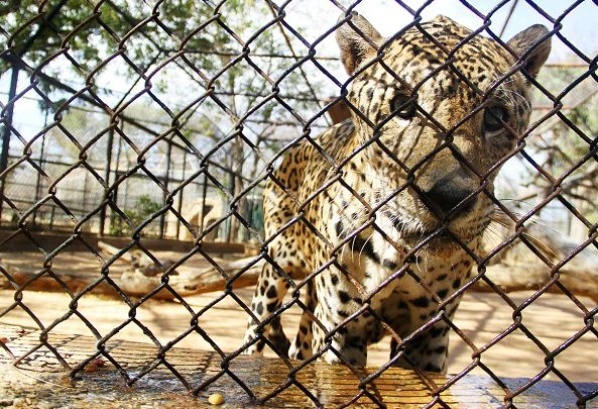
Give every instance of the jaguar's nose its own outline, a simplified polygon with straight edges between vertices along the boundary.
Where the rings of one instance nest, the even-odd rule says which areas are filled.
[[[474,194],[479,185],[476,175],[471,175],[463,169],[458,169],[449,173],[435,182],[433,186],[428,190],[423,192],[422,197],[424,203],[436,213],[440,212],[439,217],[451,213],[455,215],[468,213],[472,211],[477,200],[477,195]]]

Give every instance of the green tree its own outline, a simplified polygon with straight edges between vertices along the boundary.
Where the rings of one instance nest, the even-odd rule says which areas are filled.
[[[113,161],[120,155],[107,153],[117,145],[130,146],[131,160],[160,163],[159,159],[148,155],[165,154],[164,142],[174,141],[189,148],[197,163],[217,164],[209,167],[209,173],[227,189],[226,194],[231,200],[241,193],[274,151],[287,141],[299,135],[301,127],[296,115],[308,118],[318,111],[316,89],[327,97],[335,90],[312,84],[314,76],[307,75],[302,66],[295,66],[299,60],[293,47],[305,47],[277,22],[277,13],[262,1],[229,0],[214,8],[208,1],[176,0],[155,3],[112,0],[97,2],[86,0],[52,0],[36,3],[13,0],[0,10],[0,78],[13,68],[19,70],[21,81],[34,85],[37,95],[43,94],[43,106],[57,122],[47,133],[59,141],[57,148],[76,161],[86,143],[92,144],[93,160],[102,160],[101,150],[106,149],[105,157]],[[116,137],[126,141],[120,144],[109,142],[109,128],[125,130],[125,134],[115,133]],[[234,218],[231,222],[231,238],[238,237],[239,224]],[[278,103],[281,98],[292,98],[293,111]],[[76,109],[97,112],[88,116],[75,113]]]
[[[133,208],[124,209],[123,212],[127,219],[126,222],[120,219],[111,225],[110,230],[110,235],[119,235],[131,233],[137,226],[161,209],[162,205],[154,200],[148,195],[142,195],[137,200],[135,207]]]
[[[547,119],[534,132],[533,139],[528,142],[529,148],[538,164],[550,177],[550,178],[531,168],[526,180],[527,185],[536,187],[542,197],[547,197],[557,189],[566,200],[574,205],[579,214],[591,223],[598,222],[598,204],[595,198],[598,187],[598,156],[596,152],[596,135],[598,135],[598,117],[593,113],[598,111],[598,87],[593,79],[589,77],[586,66],[569,63],[559,67],[554,67],[544,70],[539,80],[551,93],[559,98],[557,102],[562,105],[559,114]],[[549,100],[545,104],[545,108],[536,117],[543,115],[554,106],[554,102]],[[536,100],[543,100],[543,95],[538,90]],[[577,85],[571,89],[571,84]]]

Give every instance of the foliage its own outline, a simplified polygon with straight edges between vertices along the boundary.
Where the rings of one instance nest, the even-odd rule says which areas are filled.
[[[598,133],[598,118],[593,113],[598,111],[598,87],[592,78],[587,78],[587,69],[583,67],[556,67],[549,70],[545,70],[539,81],[554,95],[560,96],[558,101],[563,107],[558,114],[541,124],[537,133],[538,138],[533,141],[533,146],[539,166],[550,175],[550,179],[535,171],[531,171],[527,178],[527,185],[537,187],[545,198],[559,188],[564,197],[575,204],[576,208],[591,222],[598,220],[598,204],[595,199],[595,193],[598,189],[598,156],[595,152],[596,140]],[[538,92],[537,99],[542,98]],[[570,89],[571,84],[577,85]],[[588,157],[593,150],[594,154]]]
[[[337,90],[318,85],[317,80],[331,82],[312,67],[312,62],[293,56],[308,54],[307,47],[279,22],[277,13],[268,3],[254,0],[229,0],[217,3],[193,0],[143,1],[117,0],[66,0],[26,1],[12,0],[0,6],[0,81],[13,67],[19,70],[19,90],[31,87],[23,97],[39,100],[39,111],[45,111],[48,125],[30,132],[37,140],[11,139],[10,150],[15,157],[31,147],[36,154],[44,136],[52,153],[62,155],[64,163],[76,163],[83,158],[89,167],[123,171],[122,162],[127,159],[127,169],[142,163],[155,175],[165,175],[168,160],[172,171],[184,172],[208,165],[209,180],[228,198],[237,197],[264,167],[278,149],[301,134],[301,126],[320,109],[315,99],[332,96]],[[13,103],[17,112],[24,104],[18,99]],[[180,149],[169,150],[172,143],[189,149]],[[293,29],[301,32],[301,27],[294,25]]]
[[[253,0],[227,0],[216,9],[207,2],[191,0],[170,0],[165,2],[110,0],[97,3],[87,0],[52,0],[34,3],[15,0],[0,9],[0,39],[4,37],[9,52],[0,53],[0,77],[13,65],[36,78],[36,87],[48,96],[40,105],[40,109],[49,109],[57,113],[76,105],[91,109],[110,107],[113,111],[130,103],[148,106],[158,100],[163,108],[160,116],[177,117],[182,130],[190,121],[195,130],[209,140],[220,141],[237,125],[235,121],[260,106],[245,121],[243,137],[258,145],[271,139],[273,132],[266,124],[286,121],[294,116],[274,101],[264,101],[276,82],[276,88],[301,102],[292,102],[296,112],[304,111],[315,96],[298,68],[288,71],[298,60],[291,58],[277,58],[283,54],[290,54],[288,45],[274,19],[274,12],[264,3]],[[153,93],[150,99],[147,93],[133,101],[119,99],[126,88],[141,82]],[[247,158],[247,152],[231,156],[232,143],[212,154],[215,161],[231,159],[237,163]],[[94,94],[85,93],[65,105],[73,94],[72,89],[88,85]],[[210,96],[193,104],[193,100],[207,91]],[[180,113],[180,106],[192,104],[186,111]],[[250,59],[243,56],[248,51],[252,53]]]
[[[110,230],[110,235],[121,235],[131,233],[133,229],[134,229],[161,209],[162,205],[154,200],[148,195],[141,195],[138,199],[134,208],[124,209],[123,212],[130,223],[130,225],[123,224],[122,220],[114,221],[111,223]]]
[[[141,3],[118,0],[102,2],[97,6],[88,0],[52,0],[44,2],[24,4],[19,1],[11,2],[0,14],[0,26],[10,40],[9,46],[15,54],[22,56],[31,67],[35,67],[41,62],[58,53],[63,52],[70,57],[74,68],[87,72],[99,65],[109,53],[115,51],[123,40],[127,39],[126,44],[122,51],[138,65],[147,66],[156,52],[162,52],[177,46],[176,41],[183,38],[213,15],[213,10],[203,3],[192,0],[181,0],[164,2],[155,10],[157,14],[152,19],[151,6],[145,2]],[[189,49],[212,51],[231,42],[232,38],[221,30],[202,30],[189,38],[186,44]],[[242,6],[240,1],[227,2],[227,9],[237,10]],[[243,2],[250,6],[253,1]],[[210,58],[205,58],[207,64]]]

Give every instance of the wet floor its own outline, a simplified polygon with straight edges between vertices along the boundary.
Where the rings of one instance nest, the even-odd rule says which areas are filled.
[[[353,372],[344,366],[315,363],[304,365],[298,362],[267,358],[221,356],[217,353],[184,348],[172,348],[156,358],[157,347],[130,341],[108,342],[100,348],[106,355],[98,355],[97,343],[92,337],[50,334],[46,342],[51,348],[40,344],[40,332],[0,324],[0,335],[12,354],[25,357],[16,367],[12,366],[6,350],[0,361],[0,406],[11,408],[51,408],[58,407],[81,408],[97,407],[112,408],[175,408],[208,407],[208,396],[218,392],[224,399],[223,408],[270,407],[278,408],[339,407],[361,407],[418,408],[422,407],[483,408],[501,407],[506,393],[488,377],[469,375],[457,380],[437,375],[419,374],[409,370],[391,367],[381,372],[375,367]],[[559,408],[574,407],[577,399],[572,391],[560,382],[545,381],[536,384],[514,399],[513,403],[518,407]],[[504,379],[511,391],[526,387],[528,379]],[[576,388],[583,394],[588,395],[598,388],[598,383],[577,383]],[[598,400],[587,402],[587,408],[598,408]],[[55,353],[59,353],[63,360],[58,359]]]

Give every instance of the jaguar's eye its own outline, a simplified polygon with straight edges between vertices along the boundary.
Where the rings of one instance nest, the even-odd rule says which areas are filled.
[[[391,114],[397,115],[399,117],[403,119],[409,119],[413,118],[416,112],[416,100],[411,95],[407,95],[398,93],[392,99],[390,103]]]
[[[504,124],[508,121],[508,113],[506,109],[500,106],[492,106],[485,109],[484,113],[483,122],[483,128],[484,132],[488,132],[493,133],[500,131],[504,128]]]

